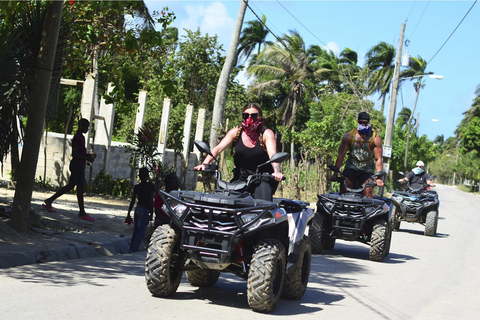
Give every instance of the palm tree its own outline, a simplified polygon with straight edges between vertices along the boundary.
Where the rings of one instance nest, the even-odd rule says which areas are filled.
[[[475,93],[476,95],[472,104],[472,105],[473,106],[463,113],[464,117],[461,122],[457,127],[455,131],[456,137],[460,137],[461,133],[466,126],[468,126],[474,117],[480,117],[480,84],[476,89]]]
[[[243,57],[246,61],[251,55],[255,48],[257,48],[257,53],[255,57],[259,55],[261,51],[262,44],[268,44],[266,38],[269,32],[266,26],[266,17],[262,14],[262,21],[255,20],[245,22],[248,26],[242,30],[237,51],[237,61],[238,63],[238,58]]]
[[[413,85],[415,89],[416,93],[416,97],[414,105],[408,121],[408,127],[407,134],[405,155],[404,166],[405,171],[407,170],[408,160],[408,152],[410,137],[410,132],[413,118],[419,95],[420,89],[426,85],[422,81],[424,75],[434,74],[431,72],[426,72],[427,62],[419,55],[418,58],[412,57],[409,63],[409,68],[400,73],[400,80],[401,82],[403,77],[406,81],[410,79],[415,78],[414,84]]]
[[[395,54],[395,50],[394,46],[385,42],[381,42],[369,50],[366,55],[366,66],[372,73],[368,86],[371,93],[378,92],[382,100],[381,109],[381,113],[383,114],[385,102],[385,99],[390,90],[390,84],[392,80],[395,68],[394,62]]]

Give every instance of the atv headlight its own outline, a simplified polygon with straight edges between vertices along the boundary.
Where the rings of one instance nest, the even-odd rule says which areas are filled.
[[[392,199],[399,203],[401,203],[403,199],[402,197],[398,196],[392,196]]]
[[[167,200],[173,210],[173,213],[179,218],[186,212],[187,208],[188,207],[184,205],[179,203],[173,199],[171,198],[167,199]],[[168,209],[166,205],[165,204],[161,207],[164,212],[168,212]]]
[[[370,207],[365,207],[365,212],[366,214],[370,214],[376,211],[379,207],[377,206],[368,206]]]
[[[325,200],[323,201],[322,202],[323,206],[328,210],[330,211],[332,210],[334,206],[334,202],[329,201]]]
[[[254,220],[257,216],[257,214],[251,213],[245,213],[247,214],[242,214],[240,217],[244,225],[249,223]]]

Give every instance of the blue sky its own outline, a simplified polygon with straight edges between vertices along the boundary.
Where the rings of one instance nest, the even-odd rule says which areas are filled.
[[[402,26],[406,18],[405,39],[409,44],[402,47],[412,56],[420,56],[428,62],[427,70],[444,76],[443,80],[424,78],[425,87],[420,91],[415,116],[419,113],[419,135],[425,134],[431,139],[443,134],[445,139],[453,135],[457,126],[463,118],[462,113],[469,109],[473,102],[475,89],[480,85],[480,39],[480,4],[474,1],[299,1],[249,0],[250,7],[260,16],[264,14],[267,18],[267,25],[278,37],[295,29],[304,39],[307,47],[314,44],[329,48],[337,54],[347,47],[357,52],[360,66],[364,66],[364,55],[373,46],[382,41],[392,44],[397,49]],[[181,36],[183,28],[195,30],[199,27],[202,34],[217,35],[227,53],[240,4],[239,0],[230,1],[145,1],[150,10],[160,10],[166,6],[176,14],[176,20],[172,26],[179,28]],[[415,93],[412,83],[406,82],[401,86],[397,99],[396,114],[404,107],[412,109],[415,101]],[[247,7],[244,22],[256,19],[255,15]],[[390,96],[386,99],[385,116],[388,117]],[[375,108],[380,109],[380,101],[376,101]],[[270,34],[267,40],[274,41],[274,37]],[[241,82],[248,82],[248,79],[242,77]]]

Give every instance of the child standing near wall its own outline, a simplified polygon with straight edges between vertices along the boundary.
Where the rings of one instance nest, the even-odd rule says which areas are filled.
[[[130,213],[135,203],[135,199],[139,199],[135,209],[134,218],[134,230],[132,236],[129,252],[137,252],[146,234],[148,223],[151,219],[153,214],[153,200],[155,193],[155,187],[153,183],[148,181],[149,170],[144,167],[139,170],[139,177],[141,182],[135,186],[130,204],[128,210],[127,219],[131,219]]]

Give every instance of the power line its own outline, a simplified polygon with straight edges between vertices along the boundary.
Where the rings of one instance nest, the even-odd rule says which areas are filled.
[[[412,37],[415,31],[423,16],[430,2],[430,0],[429,0],[426,5],[420,17],[417,22],[417,23],[414,28],[411,34],[410,33],[410,38]],[[413,10],[413,7],[412,8]]]
[[[476,0],[475,1],[462,19],[455,28],[450,35],[442,45],[437,51],[434,55],[428,62],[427,64],[429,64],[435,57],[448,41],[452,36],[464,20],[470,12],[476,3],[478,1]]]

